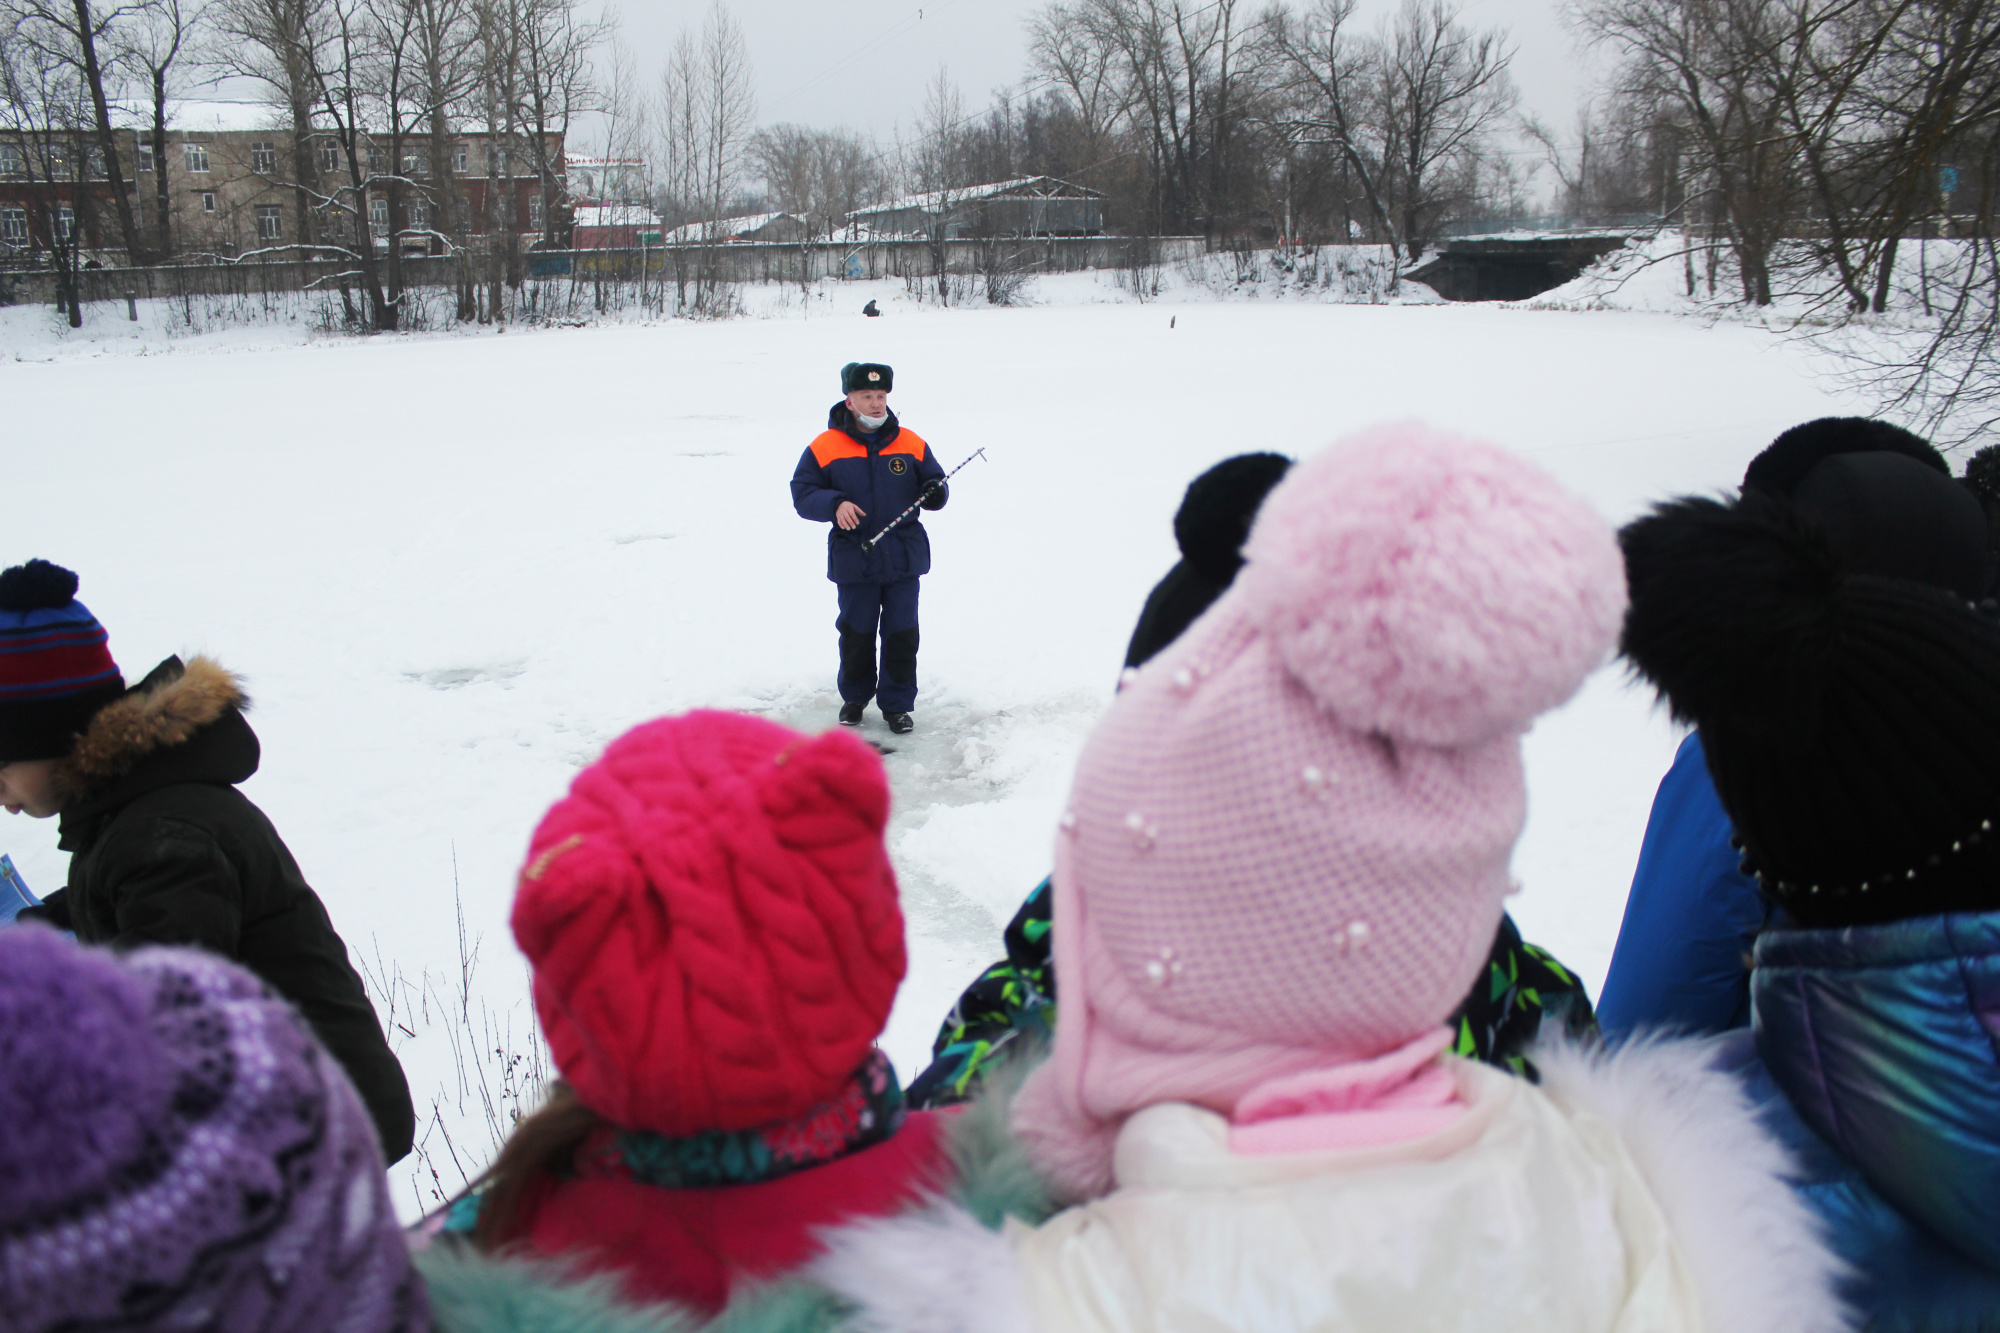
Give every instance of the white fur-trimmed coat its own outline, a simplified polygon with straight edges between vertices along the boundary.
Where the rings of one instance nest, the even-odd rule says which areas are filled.
[[[855,1325],[868,1333],[1651,1333],[1834,1333],[1851,1325],[1837,1293],[1841,1270],[1786,1181],[1790,1165],[1731,1076],[1712,1069],[1693,1042],[1633,1043],[1610,1055],[1560,1048],[1539,1051],[1540,1086],[1468,1062],[1450,1062],[1471,1111],[1436,1137],[1390,1148],[1281,1157],[1233,1157],[1220,1116],[1172,1103],[1134,1115],[1119,1135],[1118,1190],[1035,1225],[984,1226],[957,1201],[837,1230],[811,1275],[856,1307]]]

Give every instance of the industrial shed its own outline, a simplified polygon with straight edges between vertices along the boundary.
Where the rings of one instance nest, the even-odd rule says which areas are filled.
[[[867,228],[878,237],[930,237],[941,227],[947,239],[999,236],[1090,236],[1103,232],[1103,194],[1053,177],[1036,176],[915,195],[851,213],[849,223]]]

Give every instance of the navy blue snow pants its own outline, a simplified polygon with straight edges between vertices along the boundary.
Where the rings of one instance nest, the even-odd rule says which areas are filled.
[[[919,578],[911,577],[888,583],[839,583],[838,629],[840,636],[839,692],[844,702],[865,704],[874,697],[884,713],[912,711],[917,692],[916,663],[919,642],[918,615]],[[880,665],[878,689],[877,630],[880,634]]]

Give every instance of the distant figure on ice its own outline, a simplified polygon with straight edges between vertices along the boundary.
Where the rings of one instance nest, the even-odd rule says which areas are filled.
[[[60,815],[60,848],[71,853],[67,887],[19,915],[74,931],[79,941],[124,949],[146,944],[196,944],[244,965],[296,1006],[353,1079],[381,1136],[385,1160],[399,1161],[412,1147],[415,1118],[407,1082],[338,933],[269,819],[236,789],[257,771],[261,748],[242,711],[248,705],[237,678],[207,658],[167,659],[129,691],[110,653],[105,629],[75,597],[77,575],[36,559],[0,573],[0,808],[39,819]]]
[[[919,579],[931,566],[927,532],[914,516],[891,528],[895,518],[920,501],[924,510],[940,510],[949,498],[943,471],[925,440],[903,427],[886,402],[893,385],[893,368],[879,363],[850,363],[840,371],[844,398],[829,411],[828,427],[804,450],[791,482],[792,501],[801,518],[830,523],[827,577],[839,587],[840,724],[858,727],[868,701],[876,700],[892,733],[911,732],[917,680]]]
[[[875,300],[871,298],[866,304],[862,312],[866,317],[879,317],[882,313],[879,309]]]

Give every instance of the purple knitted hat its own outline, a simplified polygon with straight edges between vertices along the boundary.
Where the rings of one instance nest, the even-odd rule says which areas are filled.
[[[391,1209],[375,1131],[354,1090],[296,1013],[233,963],[193,950],[151,948],[121,958],[77,945],[39,925],[0,929],[0,1326],[12,1333],[112,1327],[134,1333],[156,1330],[419,1333],[428,1326],[428,1305]]]

